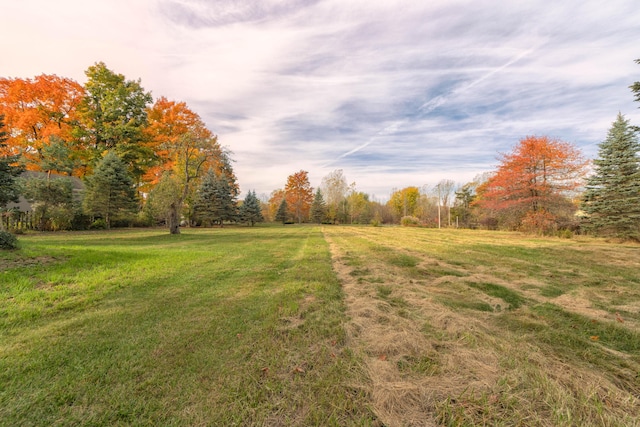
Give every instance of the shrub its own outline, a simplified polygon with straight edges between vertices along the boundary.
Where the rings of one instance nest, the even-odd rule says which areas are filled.
[[[0,249],[10,250],[15,249],[18,247],[17,243],[17,239],[12,233],[2,230],[0,230]]]
[[[557,233],[558,237],[563,238],[570,239],[572,238],[574,234],[571,230],[567,229],[562,229],[564,230],[559,230]]]
[[[401,218],[401,225],[404,226],[418,226],[420,225],[420,221],[418,218],[411,216],[405,216]]]
[[[380,221],[377,219],[373,219],[370,221],[370,225],[374,227],[380,227],[381,225]]]
[[[74,216],[73,210],[63,206],[56,206],[51,209],[50,216],[50,228],[52,231],[69,230],[72,228],[72,223]]]
[[[94,230],[102,230],[107,229],[107,224],[105,220],[103,219],[96,219],[89,227],[89,229]]]
[[[556,217],[548,211],[540,211],[536,212],[529,212],[522,221],[521,226],[521,230],[525,232],[541,235],[553,235],[557,233],[557,226]]]

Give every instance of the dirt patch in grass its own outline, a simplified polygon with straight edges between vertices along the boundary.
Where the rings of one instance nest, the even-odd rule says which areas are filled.
[[[39,256],[37,257],[28,258],[26,257],[18,257],[7,259],[0,259],[0,271],[3,270],[26,267],[30,267],[40,265],[45,265],[53,263],[60,261],[60,259],[55,257],[47,256]]]

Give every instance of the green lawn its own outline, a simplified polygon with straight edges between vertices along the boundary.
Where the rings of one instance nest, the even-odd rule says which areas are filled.
[[[74,233],[31,234],[20,237],[21,250],[0,253],[0,425],[171,425],[400,426],[411,425],[634,426],[640,418],[640,246],[583,238],[538,238],[517,233],[389,227],[292,226],[183,229],[183,234],[173,237],[164,230],[126,230]]]
[[[182,235],[170,236],[164,230],[50,234],[21,237],[22,250],[0,255],[0,425],[369,425],[374,418],[368,407],[366,379],[357,359],[345,345],[343,297],[339,283],[332,272],[328,248],[318,228],[305,227],[184,230]]]

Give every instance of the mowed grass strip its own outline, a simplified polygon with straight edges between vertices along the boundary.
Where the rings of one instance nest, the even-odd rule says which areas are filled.
[[[640,246],[580,237],[571,239],[533,237],[517,233],[387,227],[324,227],[325,236],[333,243],[335,266],[345,284],[347,311],[352,318],[349,338],[365,362],[372,381],[373,408],[386,425],[436,425],[635,426],[640,418]],[[396,259],[411,259],[410,263],[399,263]],[[400,305],[391,303],[392,298],[404,302]]]
[[[142,230],[22,236],[20,251],[0,254],[0,425],[370,425],[375,421],[364,386],[367,381],[359,361],[345,345],[343,294],[332,270],[328,248],[318,228],[293,226],[186,230],[179,236],[170,236],[163,230]]]

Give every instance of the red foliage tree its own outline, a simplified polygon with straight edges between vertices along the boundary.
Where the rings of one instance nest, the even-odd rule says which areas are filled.
[[[549,215],[553,216],[560,210],[566,209],[568,197],[579,187],[586,172],[587,162],[579,150],[569,143],[542,136],[540,137],[530,136],[521,140],[512,152],[502,155],[498,169],[488,181],[478,188],[478,198],[476,204],[482,208],[504,215],[511,216],[511,223],[517,226],[521,225],[523,218],[527,218],[526,224],[548,223]],[[542,214],[547,220],[541,222],[534,219]]]

